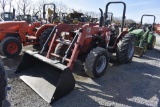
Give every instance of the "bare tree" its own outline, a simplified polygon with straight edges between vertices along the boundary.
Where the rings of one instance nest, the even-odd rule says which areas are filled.
[[[5,12],[5,8],[7,4],[7,0],[0,0],[0,5],[3,10],[3,12]]]
[[[68,13],[74,12],[73,11],[73,9],[69,7],[68,7],[66,11]]]
[[[39,11],[40,17],[41,18],[42,13],[44,4],[49,4],[49,0],[38,0],[36,4],[38,5],[34,8],[36,8],[33,13],[35,13]],[[49,8],[46,8],[46,12],[47,10]],[[51,8],[53,8],[52,5]],[[55,1],[54,3],[56,4]],[[49,7],[48,5],[47,7]]]
[[[16,9],[19,16],[21,14],[19,2],[17,1],[15,1],[16,5]]]
[[[135,23],[137,22],[132,19],[127,19],[125,20],[129,23]]]
[[[37,3],[37,7],[40,14],[40,18],[41,18],[42,10],[45,3],[46,5],[46,0],[38,0]],[[35,13],[35,12],[34,11],[34,13]]]
[[[57,3],[56,4],[56,8],[57,6],[56,11],[58,14],[65,13],[67,12],[68,8],[69,7],[61,2]]]
[[[11,12],[12,2],[14,0],[8,0],[9,8],[9,12]]]
[[[113,23],[121,24],[121,20],[122,21],[120,17],[113,17]]]
[[[93,18],[97,18],[101,15],[100,14],[93,11],[87,11],[83,13],[86,13],[84,14]]]
[[[32,4],[31,0],[17,0],[17,2],[16,2],[18,6],[17,6],[20,11],[25,15],[25,14],[30,12],[31,6],[31,2]]]

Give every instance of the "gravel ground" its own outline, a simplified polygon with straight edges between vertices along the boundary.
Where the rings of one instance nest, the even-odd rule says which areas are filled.
[[[6,72],[8,73],[9,81],[10,86],[11,84],[12,90],[8,92],[8,97],[4,107],[62,107],[89,107],[87,106],[94,107],[105,106],[114,107],[112,106],[119,107],[156,107],[160,107],[160,101],[159,103],[160,93],[160,50],[160,37],[157,36],[157,41],[155,50],[151,51],[147,51],[145,55],[141,58],[133,57],[133,62],[129,64],[125,64],[121,65],[113,61],[108,68],[104,76],[98,79],[92,79],[86,76],[83,70],[82,65],[76,64],[74,76],[76,80],[76,86],[74,90],[66,96],[61,99],[50,105],[40,97],[29,87],[14,74],[15,69],[18,64],[20,57],[12,59],[6,59],[5,57],[1,57],[1,59],[5,65]],[[33,48],[31,47],[25,47],[25,50]]]

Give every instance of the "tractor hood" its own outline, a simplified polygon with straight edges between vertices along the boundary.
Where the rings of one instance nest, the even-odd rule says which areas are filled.
[[[144,32],[143,29],[137,29],[132,31],[129,33],[137,35],[142,34],[142,36]]]
[[[3,21],[5,22],[0,22],[0,31],[4,31],[5,30],[10,31],[8,30],[12,31],[15,30],[19,30],[20,27],[24,29],[27,29],[29,25],[28,24],[27,22],[23,21]]]

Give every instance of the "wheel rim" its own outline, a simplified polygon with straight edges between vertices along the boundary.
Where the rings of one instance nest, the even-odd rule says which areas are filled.
[[[16,53],[18,50],[18,45],[14,42],[12,42],[8,44],[7,47],[7,51],[12,54]]]
[[[106,57],[105,56],[101,56],[98,60],[96,64],[96,71],[99,73],[103,72],[104,68],[105,70],[106,62]]]
[[[133,42],[129,45],[128,54],[128,58],[131,58],[133,56],[134,52],[134,42]]]

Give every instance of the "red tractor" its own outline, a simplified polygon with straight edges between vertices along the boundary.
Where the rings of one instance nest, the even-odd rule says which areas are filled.
[[[47,29],[53,27],[53,24],[45,24],[41,26],[41,22],[34,22],[30,24],[29,24],[25,21],[3,21],[5,22],[0,22],[0,50],[3,56],[4,55],[8,57],[11,57],[18,56],[21,51],[22,47],[22,46],[33,45],[40,44],[42,42],[43,44],[43,36],[44,36]],[[45,4],[43,8],[43,15],[44,17],[46,13],[45,10],[45,6],[48,5],[53,5],[55,11],[55,4]],[[55,16],[53,12],[53,17]],[[45,20],[45,17],[44,18]]]
[[[60,98],[68,93],[74,89],[75,84],[75,80],[73,76],[71,71],[77,59],[84,63],[84,68],[87,75],[93,78],[97,78],[103,76],[107,69],[110,57],[110,53],[116,53],[117,60],[122,63],[127,63],[131,61],[134,54],[135,43],[135,39],[133,35],[127,33],[129,32],[123,30],[125,16],[126,6],[125,2],[109,2],[106,6],[105,18],[103,15],[103,11],[100,9],[101,12],[100,23],[87,23],[80,26],[73,24],[59,24],[54,26],[50,34],[41,51],[39,52],[26,51],[23,56],[21,61],[15,73],[19,73],[20,78],[26,83],[41,96],[45,100],[50,103]],[[108,18],[108,6],[113,3],[120,3],[124,5],[123,17],[121,29],[121,33],[119,35],[114,32],[114,26],[110,26],[107,22],[107,20],[103,20]],[[44,53],[45,48],[47,47],[49,42],[50,43],[48,51],[46,55]]]

